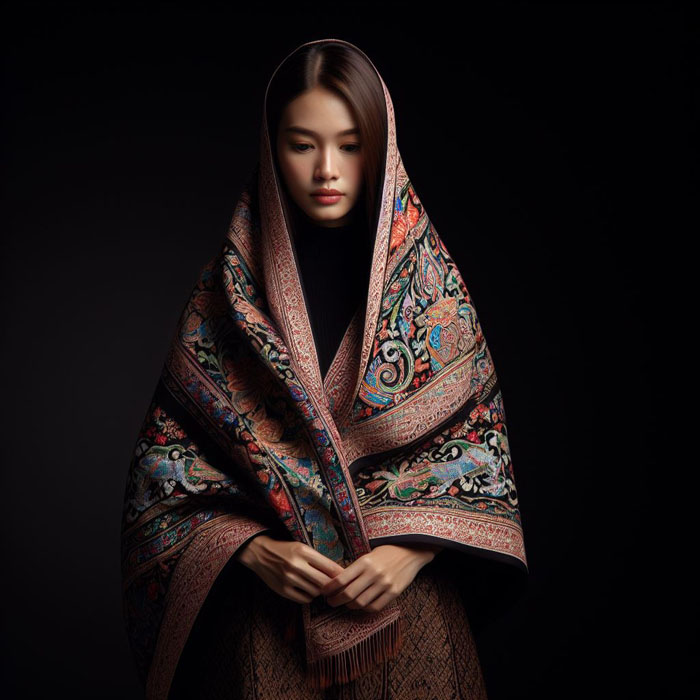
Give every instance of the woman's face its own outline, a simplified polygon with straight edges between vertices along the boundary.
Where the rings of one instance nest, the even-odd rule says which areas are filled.
[[[343,225],[351,220],[349,214],[362,192],[363,176],[363,156],[358,127],[349,105],[343,98],[324,88],[316,87],[302,94],[289,103],[282,114],[277,136],[277,155],[282,176],[290,195],[299,207],[317,224],[330,227]],[[336,190],[341,195],[325,199],[316,194],[320,190]]]

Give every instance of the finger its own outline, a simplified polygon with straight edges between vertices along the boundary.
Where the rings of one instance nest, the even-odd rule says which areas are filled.
[[[285,574],[285,583],[288,585],[296,588],[308,595],[312,596],[314,598],[321,594],[321,586],[309,578],[303,575],[303,572],[298,572],[289,570]]]
[[[345,569],[323,555],[322,555],[306,545],[301,548],[298,556],[287,561],[292,571],[303,577],[319,589],[317,594],[320,594],[322,587],[332,580],[333,577],[344,571]]]
[[[333,596],[364,573],[367,572],[367,562],[362,558],[354,561],[340,573],[334,577],[322,587],[321,592],[324,596]],[[372,582],[368,580],[368,584]]]
[[[306,544],[304,550],[307,563],[331,578],[336,576],[345,570],[341,565],[327,557]]]
[[[281,594],[285,597],[297,603],[310,603],[315,596],[310,595],[304,591],[294,586],[284,586],[281,590]]]
[[[390,589],[386,591],[381,595],[363,608],[369,612],[377,612],[381,610],[388,604],[393,600],[399,596]]]
[[[325,586],[322,591],[326,597],[329,604],[333,606],[341,605],[353,601],[369,587],[373,585],[374,581],[363,571],[360,575],[355,578],[347,585],[343,588],[339,590],[334,594],[329,595],[325,593]],[[329,586],[336,582],[335,578]]]
[[[320,571],[307,563],[303,563],[300,568],[296,570],[296,573],[301,576],[315,587],[318,591],[318,596],[322,593],[324,586],[333,580],[333,578]]]
[[[298,603],[308,603],[313,600],[314,596],[307,591],[294,585],[284,577],[273,576],[269,578],[263,576],[263,581],[277,594],[283,597]]]
[[[387,590],[386,586],[375,582],[374,584],[369,586],[363,591],[348,602],[346,604],[349,609],[364,609],[383,595]]]

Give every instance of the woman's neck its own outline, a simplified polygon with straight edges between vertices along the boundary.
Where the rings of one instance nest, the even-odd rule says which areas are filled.
[[[325,229],[348,228],[352,227],[359,223],[360,207],[356,205],[345,215],[337,219],[329,220],[317,220],[312,218],[297,205],[293,204],[295,223],[300,229]]]

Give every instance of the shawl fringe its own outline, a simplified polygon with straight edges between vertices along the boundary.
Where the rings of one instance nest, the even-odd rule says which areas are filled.
[[[307,677],[312,687],[316,689],[324,689],[332,685],[347,683],[363,675],[376,665],[397,656],[402,646],[403,640],[402,618],[398,615],[387,625],[369,637],[337,653],[312,661],[307,661]]]

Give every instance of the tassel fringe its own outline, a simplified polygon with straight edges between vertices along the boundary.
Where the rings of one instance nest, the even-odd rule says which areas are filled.
[[[307,664],[307,678],[314,689],[324,689],[333,684],[340,684],[349,682],[364,674],[377,664],[396,656],[401,647],[403,639],[401,622],[402,618],[398,617],[391,623],[370,637],[336,655],[326,657]]]

